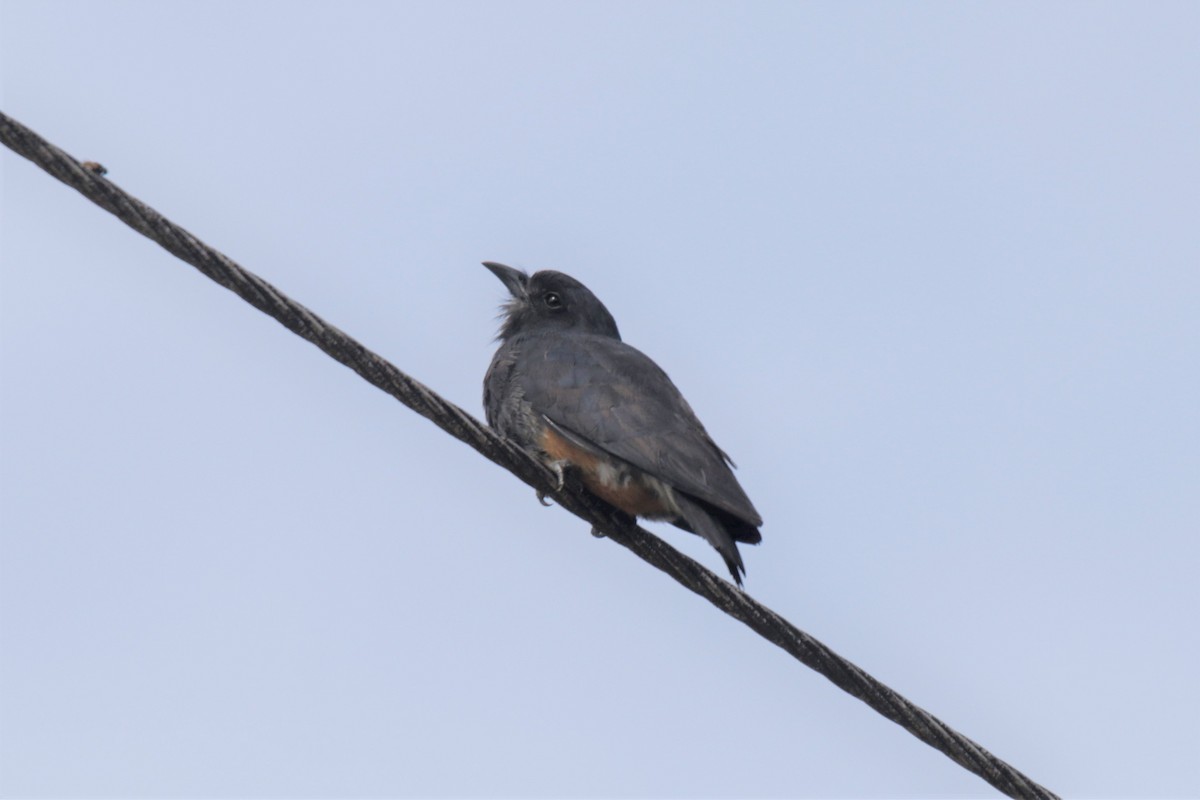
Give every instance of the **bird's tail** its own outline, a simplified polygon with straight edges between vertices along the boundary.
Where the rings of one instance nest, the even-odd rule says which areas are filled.
[[[691,531],[701,536],[713,546],[723,558],[736,584],[742,587],[742,577],[745,573],[745,567],[733,537],[720,522],[696,501],[680,492],[676,492],[674,498]]]

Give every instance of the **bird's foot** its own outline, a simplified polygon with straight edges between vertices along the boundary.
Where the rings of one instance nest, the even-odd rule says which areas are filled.
[[[554,485],[553,492],[557,493],[563,490],[565,483],[563,464],[559,463],[553,463],[547,465],[554,476]],[[552,504],[546,500],[547,492],[539,490],[536,493],[540,504],[547,507]]]

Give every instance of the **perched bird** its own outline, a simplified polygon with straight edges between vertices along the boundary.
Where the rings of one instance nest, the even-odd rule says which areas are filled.
[[[735,478],[731,459],[717,446],[666,373],[646,355],[622,341],[612,315],[592,292],[572,277],[556,271],[525,272],[495,262],[483,262],[508,288],[511,297],[504,306],[498,348],[484,380],[484,402],[488,424],[536,455],[562,478],[564,469],[576,470],[582,483],[593,494],[630,515],[666,521],[703,537],[719,552],[739,587],[746,569],[735,542],[760,543],[762,519]]]

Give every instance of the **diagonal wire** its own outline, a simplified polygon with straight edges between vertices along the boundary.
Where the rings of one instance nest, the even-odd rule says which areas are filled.
[[[12,118],[0,112],[0,142],[71,187],[309,342],[540,492],[552,495],[560,505],[591,524],[595,530],[626,548],[747,626],[838,686],[1007,795],[1016,798],[1057,798],[1053,793],[902,696],[734,586],[571,483],[556,492],[552,475],[535,458],[342,332],[103,177],[104,168],[90,162],[81,163]]]

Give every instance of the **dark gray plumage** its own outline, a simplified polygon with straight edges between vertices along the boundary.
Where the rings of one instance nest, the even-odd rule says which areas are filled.
[[[704,537],[721,555],[739,586],[745,570],[736,542],[759,543],[762,520],[731,471],[732,461],[712,440],[668,375],[643,353],[621,341],[615,321],[601,302],[582,283],[558,271],[541,271],[532,275],[494,262],[484,262],[512,293],[504,309],[498,348],[484,381],[484,404],[489,424],[543,459],[553,469],[576,468],[587,489],[628,514],[664,520]]]

